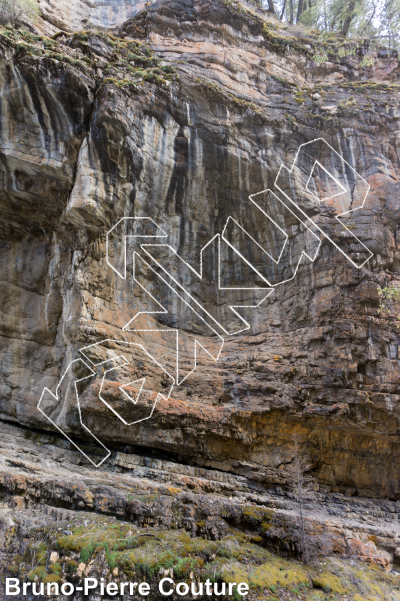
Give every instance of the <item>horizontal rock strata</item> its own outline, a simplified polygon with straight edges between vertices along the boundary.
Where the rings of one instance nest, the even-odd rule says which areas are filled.
[[[313,60],[313,39],[298,39],[286,28],[268,22],[257,8],[219,1],[161,1],[126,22],[116,36],[95,32],[59,35],[55,40],[3,29],[0,38],[1,129],[0,204],[1,259],[0,382],[1,419],[48,432],[53,427],[36,408],[44,387],[54,392],[63,373],[82,347],[110,338],[128,343],[138,339],[121,329],[144,304],[144,296],[131,277],[122,280],[106,263],[106,234],[122,217],[149,216],[168,232],[170,243],[190,265],[198,266],[200,250],[214,235],[222,233],[229,216],[240,222],[251,219],[248,196],[272,188],[281,165],[291,166],[300,144],[322,137],[369,183],[370,191],[358,216],[345,223],[374,256],[359,270],[325,237],[315,262],[301,261],[295,278],[278,286],[251,318],[249,331],[227,338],[218,363],[202,355],[196,371],[165,400],[158,401],[152,419],[127,427],[98,399],[99,380],[80,390],[84,423],[104,445],[131,445],[145,454],[151,448],[202,468],[232,473],[232,478],[248,477],[262,487],[285,485],[288,465],[293,461],[293,433],[301,435],[322,495],[330,493],[399,500],[399,333],[392,319],[378,315],[378,286],[397,281],[399,268],[399,64],[396,56],[377,57],[374,66],[361,67],[360,51],[342,58],[334,47],[323,64]],[[236,323],[214,291],[200,286],[196,290],[232,331]],[[76,436],[80,427],[71,399],[60,408],[57,422],[69,436]],[[179,322],[189,341],[195,327],[166,295],[172,313],[158,327]],[[232,282],[244,282],[246,267],[226,252],[226,277]],[[316,216],[333,237],[337,223],[330,212],[316,209]],[[162,334],[159,354],[168,356],[171,340]],[[147,279],[149,289],[157,290],[156,276]],[[285,220],[276,201],[268,206]],[[281,273],[272,269],[271,275],[278,284]],[[189,351],[181,357],[189,365],[192,358]],[[360,253],[346,238],[351,253]]]

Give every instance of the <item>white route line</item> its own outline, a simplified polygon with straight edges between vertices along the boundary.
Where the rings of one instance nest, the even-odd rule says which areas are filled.
[[[112,339],[105,339],[103,341],[86,346],[79,350],[79,351],[93,366],[98,367],[105,364],[118,359],[123,359],[124,363],[111,368],[105,371],[103,377],[99,393],[99,397],[106,406],[126,425],[132,425],[143,421],[150,418],[159,399],[160,396],[165,400],[169,399],[171,393],[175,383],[175,378],[167,372],[161,364],[144,348],[142,344]],[[172,384],[167,395],[163,394],[159,392],[153,406],[151,413],[148,417],[129,423],[124,420],[118,413],[101,395],[105,379],[105,375],[110,372],[125,366],[131,363],[122,355],[118,355],[110,359],[98,363],[94,363],[87,354],[87,350],[93,347],[99,346],[107,342],[111,342],[115,344],[124,344],[126,345],[140,348],[145,354],[149,358],[165,373],[172,379]],[[143,388],[146,379],[144,376],[141,389],[134,400],[123,388],[135,382],[132,382],[121,386],[119,388],[135,405],[139,400],[140,394]]]
[[[306,185],[306,190],[308,190],[319,202],[323,202],[341,195],[347,191],[345,187],[341,183],[335,179],[329,171],[317,160],[315,160]],[[328,175],[329,175],[342,190],[334,195],[330,196],[320,199],[309,187],[309,185],[313,176],[313,174],[316,164]]]
[[[218,290],[262,290],[265,288],[257,287],[246,288],[236,287],[221,287],[221,258],[220,235],[216,234],[200,251],[200,272],[197,271],[179,255],[171,245],[157,244],[142,244],[140,247],[171,279],[175,284],[181,288],[190,299],[196,305],[223,331],[226,336],[237,334],[249,329],[251,326],[236,310],[236,308],[257,308],[272,293],[273,289],[265,290],[269,293],[255,305],[228,305],[230,309],[234,312],[246,326],[240,330],[230,333],[226,329],[219,321],[204,308],[202,304],[189,293],[187,291],[181,282],[176,278],[149,252],[148,248],[166,247],[170,249],[176,257],[180,260],[201,280],[203,279],[203,253],[209,245],[217,239],[218,243]],[[187,305],[193,308],[185,299],[178,295]],[[167,282],[163,280],[172,290],[176,293],[173,287]],[[265,282],[269,285],[266,279],[262,278]]]
[[[224,339],[192,305],[165,279],[135,251],[133,255],[133,276],[135,281],[154,302],[160,307],[160,311],[139,311],[122,329],[128,332],[176,332],[176,372],[175,376],[167,371],[142,344],[108,339],[83,347],[79,351],[92,366],[99,367],[119,359],[125,362],[104,371],[99,393],[100,400],[126,425],[139,423],[151,417],[159,398],[168,400],[175,384],[180,385],[197,369],[197,347],[202,348],[214,361],[218,361],[224,345]],[[217,239],[218,243],[218,290],[264,290],[269,293],[257,303],[249,305],[227,305],[246,326],[234,334],[240,333],[250,328],[250,324],[235,310],[242,308],[258,308],[273,291],[276,286],[289,281],[295,277],[303,255],[312,262],[316,260],[322,242],[295,212],[291,210],[284,200],[275,195],[269,188],[249,197],[250,201],[285,235],[285,241],[277,260],[267,251],[231,216],[228,217],[221,235],[217,234],[200,250],[200,272],[196,270],[178,254],[170,244],[140,244],[140,249],[155,262],[198,308],[212,320],[226,335],[230,335],[227,331],[185,288],[151,253],[148,249],[152,247],[168,247],[201,281],[203,277],[203,253],[207,247]],[[118,413],[103,397],[103,388],[107,374],[128,364],[128,360],[122,355],[96,363],[87,355],[88,349],[102,345],[107,342],[138,347],[166,374],[171,378],[172,383],[168,393],[164,394],[158,392],[149,416],[130,423],[123,419]],[[82,417],[77,384],[96,375],[93,369],[81,359],[71,361],[59,381],[54,395],[46,386],[43,391],[37,406],[38,410],[48,419],[59,432],[97,468],[112,454],[82,422]],[[169,312],[140,282],[136,276],[136,257],[180,299],[216,336],[221,341],[218,353],[211,354],[201,341],[194,337],[194,367],[183,379],[179,378],[179,328],[132,329],[128,328],[141,314],[165,314]],[[301,253],[292,277],[273,286],[227,238],[225,233],[231,220],[278,266],[288,243],[289,235],[256,202],[255,197],[263,193],[270,193],[317,239],[318,245],[313,257],[303,249]],[[80,362],[90,371],[89,375],[74,381],[75,392],[81,425],[106,452],[106,456],[96,464],[41,408],[43,397],[47,391],[56,401],[60,401],[59,389],[67,373],[73,364]],[[106,234],[106,263],[122,280],[127,278],[127,238],[168,238],[168,234],[150,217],[122,217]],[[271,288],[253,287],[244,287],[230,288],[221,286],[221,239]],[[374,254],[340,221],[339,222],[370,255],[361,265],[357,265],[277,184],[284,168],[290,175],[294,170],[303,147],[318,142],[326,144],[352,172],[366,184],[367,190],[361,205],[335,216],[336,220],[363,207],[370,188],[369,184],[357,173],[353,167],[321,137],[299,146],[290,171],[283,163],[280,167],[274,185],[289,202],[316,228],[357,268],[361,268]],[[315,160],[304,188],[321,203],[347,192],[352,196],[351,191],[345,188],[318,160]],[[110,259],[109,247],[111,234],[123,222],[130,220],[138,224],[149,225],[155,228],[155,233],[124,234],[122,242],[123,246],[123,273],[114,267]],[[335,182],[342,191],[320,200],[309,187],[316,164],[325,171]],[[117,388],[136,406],[144,389],[146,376]],[[134,399],[124,388],[141,382],[141,386]]]
[[[102,341],[82,348],[79,351],[92,366],[99,367],[121,358],[125,362],[105,371],[103,377],[99,393],[99,397],[104,404],[126,425],[132,425],[148,419],[153,415],[154,409],[160,397],[168,400],[175,384],[175,380],[151,354],[140,344],[123,341],[119,341],[112,339],[106,339]],[[125,366],[130,363],[123,355],[118,355],[110,359],[94,363],[84,351],[95,346],[100,346],[106,342],[110,342],[140,347],[146,355],[160,367],[172,380],[171,386],[167,395],[158,393],[149,416],[130,423],[126,422],[101,395],[105,377],[108,372]],[[55,395],[46,387],[45,387],[38,403],[37,408],[59,432],[65,436],[71,444],[85,456],[95,467],[99,467],[110,455],[111,453],[83,422],[77,384],[94,376],[96,376],[96,372],[86,363],[81,359],[75,359],[69,363],[56,388]],[[75,363],[82,363],[91,373],[83,378],[74,381],[75,392],[79,416],[80,424],[107,453],[105,457],[97,464],[81,449],[73,441],[43,410],[40,406],[44,395],[47,391],[56,401],[60,400],[58,393],[60,387],[66,375],[70,368]],[[123,388],[133,383],[125,384],[118,388],[135,404],[139,401],[139,397],[144,385],[145,378],[143,378],[143,382],[135,401],[127,393]]]
[[[111,454],[111,453],[96,436],[92,433],[90,429],[85,426],[82,421],[78,390],[77,389],[77,383],[92,377],[97,374],[81,359],[76,359],[71,361],[65,371],[58,383],[55,394],[53,394],[46,386],[44,389],[38,403],[37,408],[57,430],[66,437],[68,441],[90,461],[95,467],[99,467]],[[70,368],[75,363],[82,363],[91,373],[85,377],[74,381],[75,391],[77,402],[80,422],[82,426],[107,453],[105,457],[97,464],[75,443],[40,407],[43,397],[47,391],[56,401],[60,400],[58,392],[63,380]]]
[[[333,147],[322,138],[317,138],[300,146],[295,156],[291,169],[287,169],[285,165],[281,165],[274,183],[275,187],[288,199],[290,203],[296,207],[302,214],[308,220],[341,252],[353,266],[359,269],[370,259],[372,258],[373,254],[345,224],[340,221],[340,217],[342,217],[363,208],[367,196],[371,186],[356,171],[340,154],[335,151]],[[347,253],[341,249],[339,245],[333,241],[331,237],[310,217],[306,214],[304,210],[283,191],[277,183],[284,169],[291,175],[296,166],[297,160],[302,148],[311,144],[320,141],[324,142],[339,159],[344,162],[356,176],[362,180],[367,187],[367,189],[361,206],[349,210],[335,216],[335,218],[344,229],[367,251],[368,257],[359,265],[353,261]],[[330,172],[319,163],[324,170],[336,183],[341,189],[343,186]],[[345,193],[341,192],[325,199],[325,201]],[[349,192],[351,196],[350,190],[345,190],[345,192]],[[311,192],[314,197],[316,196]]]
[[[282,248],[277,260],[255,240],[233,217],[229,216],[225,225],[223,231],[221,235],[222,239],[238,254],[240,254],[233,245],[229,243],[225,235],[225,232],[228,226],[229,221],[233,221],[247,236],[251,238],[254,243],[261,249],[261,251],[268,255],[272,261],[276,264],[278,264],[286,247],[289,237],[287,233],[266,213],[262,211],[267,218],[283,233],[285,237],[285,241]],[[249,198],[255,205],[256,203],[252,199],[253,194]],[[264,277],[259,274],[262,279],[268,283]],[[263,193],[260,192],[256,194]],[[256,205],[259,209],[258,205]]]
[[[318,247],[316,250],[314,257],[310,256],[307,252],[303,250],[297,263],[293,276],[275,285],[270,283],[263,274],[261,274],[257,268],[248,261],[244,255],[233,246],[225,236],[226,224],[222,234],[222,238],[249,266],[253,268],[262,279],[268,283],[273,289],[280,285],[289,281],[295,278],[303,256],[307,257],[312,262],[314,262],[321,246],[321,241],[304,222],[301,222],[293,211],[282,202],[280,198],[273,193],[269,188],[249,197],[250,201],[278,228],[283,231],[280,227],[257,203],[254,199],[254,197],[264,193],[270,193],[303,225],[318,242]],[[284,248],[282,250],[277,261],[264,249],[257,242],[247,231],[238,224],[248,237],[269,256],[271,257],[275,264],[278,264],[283,254]],[[288,239],[288,235],[284,246],[286,246]],[[229,219],[228,217],[227,224]]]
[[[115,273],[117,273],[121,278],[126,279],[126,269],[127,265],[126,254],[126,238],[168,238],[168,234],[158,226],[156,222],[152,218],[148,217],[123,217],[107,232],[106,239],[106,257],[107,263]],[[109,258],[109,236],[114,229],[118,227],[121,222],[131,220],[137,221],[140,220],[150,222],[162,233],[158,234],[125,234],[124,239],[124,246],[123,250],[124,254],[124,274],[122,274],[110,263]]]
[[[224,338],[212,327],[207,322],[192,306],[188,304],[182,296],[148,263],[135,251],[133,255],[134,261],[134,279],[145,292],[162,307],[162,311],[142,311],[137,313],[123,328],[124,331],[144,331],[175,331],[177,335],[176,369],[176,382],[177,386],[181,385],[195,370],[197,366],[197,345],[201,347],[214,361],[218,361],[220,355],[224,344]],[[153,274],[164,282],[173,293],[184,302],[187,306],[200,320],[204,322],[207,326],[221,341],[221,345],[216,357],[206,349],[203,343],[195,338],[194,341],[194,361],[195,367],[181,381],[179,378],[179,340],[178,342],[179,331],[177,328],[167,329],[145,330],[137,329],[133,330],[129,328],[130,324],[141,314],[169,313],[144,287],[136,278],[136,267],[135,263],[136,259],[136,254],[140,259]],[[190,265],[189,267],[196,273],[197,273]]]

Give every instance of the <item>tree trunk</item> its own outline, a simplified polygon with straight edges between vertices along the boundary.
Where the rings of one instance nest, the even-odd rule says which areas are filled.
[[[299,0],[297,13],[296,22],[299,22],[301,15],[303,11],[303,0]]]
[[[353,13],[355,6],[356,0],[351,0],[347,13],[347,16],[343,24],[343,27],[340,33],[345,37],[346,37],[352,20],[354,16]]]
[[[302,548],[302,555],[303,563],[307,564],[309,561],[308,549],[307,544],[305,533],[305,528],[303,510],[303,500],[301,496],[300,497],[300,516],[301,526]]]
[[[268,12],[275,16],[275,12],[274,1],[272,0],[268,0]]]
[[[280,17],[281,22],[283,19],[286,7],[286,0],[284,0],[284,1],[281,14]]]
[[[293,0],[290,0],[290,16],[289,20],[290,24],[293,24],[294,11]]]

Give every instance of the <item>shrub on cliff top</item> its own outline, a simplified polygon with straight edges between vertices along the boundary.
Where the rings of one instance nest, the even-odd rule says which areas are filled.
[[[0,24],[5,25],[10,25],[14,27],[18,26],[25,20],[30,20],[35,18],[40,12],[37,0],[0,0]]]

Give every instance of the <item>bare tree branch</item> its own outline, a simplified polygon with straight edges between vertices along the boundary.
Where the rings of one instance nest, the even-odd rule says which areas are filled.
[[[315,480],[309,473],[311,467],[306,456],[303,453],[301,449],[301,438],[297,433],[291,437],[294,444],[294,457],[290,466],[291,478],[291,482],[294,488],[296,498],[299,508],[300,525],[301,531],[300,535],[301,545],[302,559],[304,563],[310,562],[310,552],[309,543],[307,539],[305,530],[304,507],[304,503],[307,498],[314,493]]]

